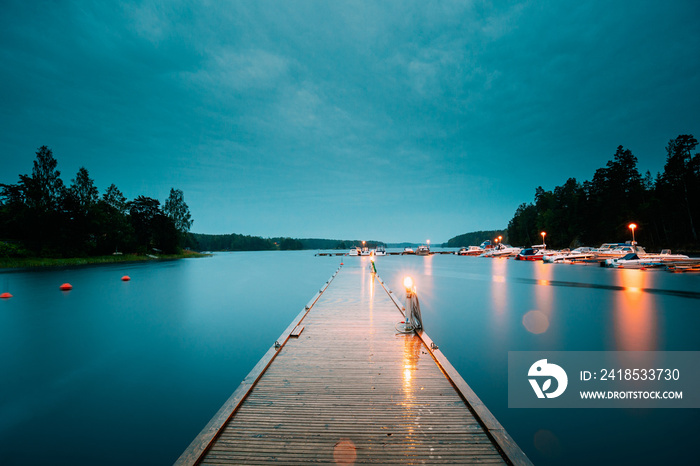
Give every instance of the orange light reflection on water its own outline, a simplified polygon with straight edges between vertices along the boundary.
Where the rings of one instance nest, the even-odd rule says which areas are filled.
[[[614,308],[613,322],[615,342],[618,350],[623,351],[651,351],[657,349],[657,314],[654,308],[653,297],[648,293],[643,292],[649,272],[632,269],[617,269],[623,291],[616,293]]]
[[[491,291],[491,300],[493,304],[494,316],[494,320],[497,328],[501,328],[505,323],[505,319],[507,311],[508,302],[507,295],[507,287],[505,283],[505,275],[508,264],[506,261],[496,260],[491,260],[491,267],[492,278]]]

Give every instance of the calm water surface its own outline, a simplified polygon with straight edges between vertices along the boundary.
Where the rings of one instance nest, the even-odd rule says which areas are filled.
[[[9,291],[16,297],[0,301],[0,464],[172,464],[301,309],[339,265],[340,257],[314,257],[313,252],[223,253],[207,259],[41,271],[0,273],[0,292]],[[700,277],[655,271],[621,270],[452,256],[390,256],[377,258],[378,274],[397,292],[406,273],[416,280],[426,331],[535,464],[641,464],[684,463],[694,460],[694,442],[700,432],[699,410],[539,410],[507,409],[507,353],[512,350],[700,350]],[[67,281],[75,286],[71,292],[60,292],[57,287]],[[125,273],[133,278],[129,283],[119,281]],[[345,262],[367,259],[344,257]]]

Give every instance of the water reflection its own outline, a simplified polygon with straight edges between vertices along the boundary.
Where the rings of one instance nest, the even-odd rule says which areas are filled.
[[[507,294],[507,290],[505,282],[505,276],[507,264],[505,261],[497,260],[493,260],[491,263],[491,272],[493,279],[491,285],[491,295],[493,306],[493,310],[494,322],[497,328],[502,326],[504,324],[508,306]]]
[[[430,276],[433,274],[433,255],[427,255],[429,256],[424,256],[424,271],[425,275]]]
[[[630,269],[617,270],[623,292],[617,294],[614,306],[614,336],[617,349],[623,351],[650,351],[657,349],[657,318],[652,295],[642,292],[648,274],[643,271]]]

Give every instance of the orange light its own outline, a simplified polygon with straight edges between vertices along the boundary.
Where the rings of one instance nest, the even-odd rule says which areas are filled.
[[[542,232],[540,233],[543,238],[546,236],[546,232]]]
[[[406,276],[404,280],[404,286],[407,291],[411,290],[413,287],[413,281],[411,277],[410,276]]]
[[[630,223],[628,227],[630,229],[634,231],[637,227],[637,225],[633,223]]]

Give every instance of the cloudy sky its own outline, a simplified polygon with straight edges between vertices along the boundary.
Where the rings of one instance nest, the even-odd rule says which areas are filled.
[[[195,232],[282,236],[441,242],[464,232],[505,227],[519,203],[532,201],[537,185],[549,190],[571,177],[587,180],[610,159],[620,144],[638,156],[640,171],[662,171],[667,141],[682,133],[700,136],[700,3],[696,1],[404,1],[400,2],[282,1],[165,1],[161,2],[3,1],[0,21],[0,183],[16,183],[19,173],[30,173],[36,149],[45,144],[53,150],[66,184],[85,165],[102,193],[113,182],[131,199],[141,194],[164,201],[171,187],[182,189],[193,216]]]

